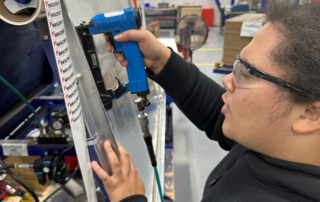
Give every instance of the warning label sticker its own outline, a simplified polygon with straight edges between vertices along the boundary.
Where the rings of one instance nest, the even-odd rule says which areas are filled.
[[[62,57],[68,53],[69,51],[69,47],[67,46],[67,42],[65,47],[64,45],[63,47],[59,48],[55,51],[55,55],[57,58]]]
[[[47,12],[47,19],[50,20],[54,19],[55,18],[60,17],[62,16],[62,12],[60,8],[61,7],[54,9]]]
[[[67,56],[63,57],[62,58],[57,60],[58,66],[60,68],[66,64],[71,61],[71,57],[69,53]]]
[[[104,15],[106,18],[111,17],[118,16],[124,14],[124,10],[117,10],[119,11],[114,11],[105,13]]]
[[[52,29],[56,29],[62,27],[64,22],[62,18],[57,18],[59,19],[56,19],[49,21],[49,28]]]
[[[67,105],[68,109],[73,107],[76,106],[79,100],[79,95],[77,95],[77,97],[73,100],[67,103]]]
[[[53,43],[54,49],[55,49],[59,48],[67,43],[67,39],[65,36],[64,38],[60,38],[56,40],[53,41]]]
[[[3,151],[3,155],[6,156],[28,156],[28,151],[27,144],[17,144],[5,143],[3,144],[2,145]]]
[[[54,30],[51,31],[51,37],[53,41],[62,36],[65,36],[65,29],[63,26],[58,29]]]
[[[78,89],[76,88],[73,92],[69,93],[66,93],[65,96],[65,100],[68,102],[73,98],[78,96]]]
[[[79,114],[72,118],[71,117],[71,122],[70,120],[71,124],[72,124],[76,123],[79,119],[81,117],[81,110],[79,110],[80,112]]]
[[[60,5],[60,1],[58,0],[50,0],[52,1],[47,0],[46,2],[45,0],[45,5],[46,9],[51,9],[56,8]]]
[[[74,74],[73,70],[71,73],[66,76],[62,77],[61,80],[62,85],[64,85],[71,81],[72,81],[72,79]]]
[[[76,80],[73,78],[72,77],[73,80],[74,81],[64,86],[63,89],[64,93],[68,93],[72,91],[74,87],[75,89],[76,85]]]
[[[73,109],[70,109],[69,112],[69,116],[72,116],[77,112],[81,110],[81,107],[80,103],[77,105],[78,106]]]

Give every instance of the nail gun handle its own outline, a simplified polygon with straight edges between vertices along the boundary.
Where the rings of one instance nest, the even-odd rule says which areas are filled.
[[[148,95],[150,92],[146,73],[145,66],[143,61],[143,57],[137,42],[133,41],[129,41],[127,42],[122,42],[122,48],[124,56],[124,59],[128,61],[127,72],[129,81],[128,82],[131,93],[136,94],[140,97],[144,97]]]

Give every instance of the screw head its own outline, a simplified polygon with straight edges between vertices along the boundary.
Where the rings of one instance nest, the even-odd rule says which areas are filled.
[[[48,167],[44,167],[43,170],[44,173],[49,173],[50,169]]]

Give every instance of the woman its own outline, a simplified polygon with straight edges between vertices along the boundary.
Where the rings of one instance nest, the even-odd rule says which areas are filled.
[[[200,72],[194,64],[187,63],[178,55],[158,42],[147,30],[131,30],[116,36],[115,40],[123,42],[130,40],[137,41],[144,56],[144,61],[149,77],[161,85],[187,117],[201,130],[205,131],[209,138],[218,142],[222,148],[230,152],[210,174],[206,183],[202,202],[217,201],[320,201],[320,3],[313,3],[302,6],[290,4],[286,1],[270,0],[266,13],[266,23],[260,30],[251,42],[239,54],[235,60],[233,73],[226,76],[223,80],[226,90]],[[106,142],[105,147],[111,162],[114,175],[110,177],[102,170],[96,162],[91,163],[93,168],[104,184],[111,201],[133,202],[138,201],[148,201],[144,195],[144,185],[130,157],[124,147],[119,144],[120,156],[120,162],[111,149],[110,144]],[[127,62],[120,54],[114,54],[123,66],[127,66]],[[112,52],[110,44],[106,42],[107,51]]]

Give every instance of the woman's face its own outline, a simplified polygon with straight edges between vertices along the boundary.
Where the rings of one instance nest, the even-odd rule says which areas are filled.
[[[226,136],[251,149],[267,155],[273,156],[272,152],[279,152],[281,147],[283,149],[288,142],[290,131],[292,131],[292,124],[296,117],[290,112],[294,106],[280,94],[281,89],[275,84],[257,77],[260,86],[254,89],[250,89],[240,88],[235,85],[233,72],[223,79],[223,84],[228,90],[222,97],[226,106],[222,107],[222,111],[225,115],[225,120],[223,124],[223,131]],[[250,64],[259,69],[278,78],[281,78],[281,73],[279,67],[272,61],[271,52],[278,43],[280,37],[276,30],[271,24],[268,23],[263,26],[251,42],[241,52],[240,57],[244,59]]]

